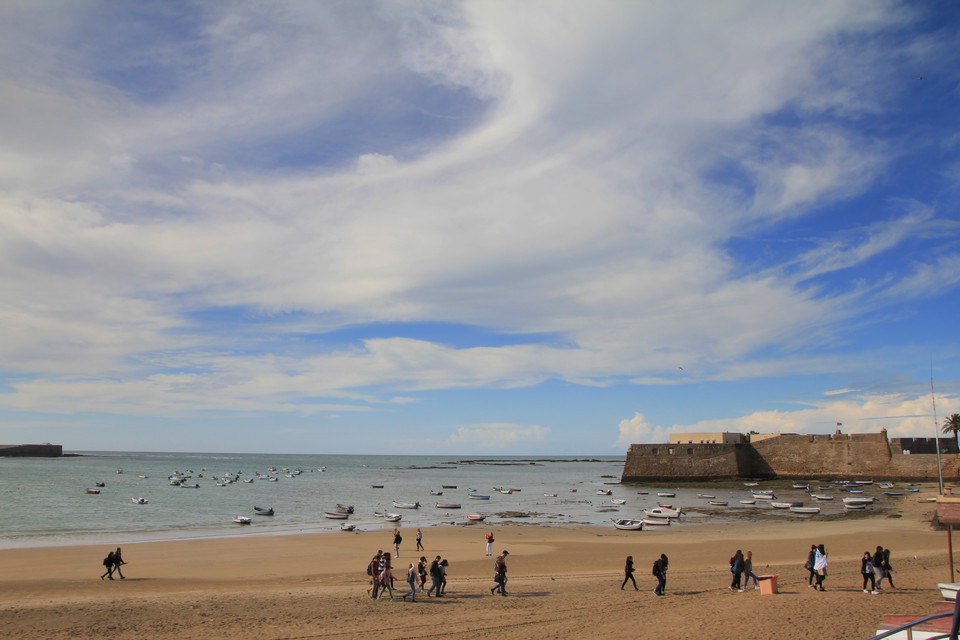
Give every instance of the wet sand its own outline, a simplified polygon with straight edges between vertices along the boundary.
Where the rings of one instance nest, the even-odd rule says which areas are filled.
[[[0,636],[7,638],[108,638],[197,639],[251,637],[260,639],[485,637],[508,638],[656,637],[661,638],[867,638],[875,633],[883,613],[927,614],[939,596],[936,583],[948,581],[947,533],[929,527],[934,505],[904,501],[898,511],[865,518],[827,521],[785,517],[782,521],[682,524],[639,532],[622,532],[609,527],[552,527],[521,525],[470,525],[423,528],[425,552],[415,553],[415,528],[404,528],[400,559],[394,562],[397,601],[370,601],[365,566],[377,550],[392,551],[391,529],[282,536],[242,536],[234,538],[130,544],[123,546],[125,580],[100,580],[102,558],[115,546],[105,537],[104,545],[0,550]],[[405,567],[419,555],[449,559],[447,597],[403,602]],[[778,574],[779,594],[762,596],[759,591],[729,592],[728,559],[738,549],[753,551],[756,574]],[[862,594],[858,558],[879,544],[891,549],[896,588],[876,595]],[[509,597],[491,596],[493,559],[484,556],[484,536],[493,530],[496,553],[509,549]],[[804,562],[811,543],[825,543],[830,560],[825,593],[808,588]],[[650,567],[661,552],[671,557],[666,597],[655,597]],[[625,556],[633,555],[640,591],[620,590]]]

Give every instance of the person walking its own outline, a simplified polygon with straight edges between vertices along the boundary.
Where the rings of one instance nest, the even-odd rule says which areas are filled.
[[[865,551],[861,560],[861,572],[863,580],[863,584],[862,588],[864,593],[868,593],[877,594],[874,569],[872,556],[869,551]],[[867,589],[868,580],[870,584],[870,590]]]
[[[431,593],[434,593],[436,597],[442,597],[440,593],[441,571],[440,566],[441,556],[438,555],[430,565],[429,571],[431,580],[431,586],[427,593],[427,597],[430,597]]]
[[[427,577],[427,562],[425,556],[421,556],[417,564],[417,568],[420,581],[419,585],[419,589],[422,594],[424,590]]]
[[[422,543],[422,539],[423,535],[421,529],[418,528],[416,534],[416,542],[417,546],[416,550],[421,551],[425,550],[425,549]]]
[[[660,596],[665,596],[666,575],[668,567],[668,558],[665,554],[661,554],[660,558],[656,560],[653,566],[653,575],[658,579],[658,584],[653,593]]]
[[[884,577],[883,560],[883,549],[881,546],[877,546],[872,558],[872,565],[873,563],[877,591],[882,591],[881,583]]]
[[[377,597],[377,601],[381,599],[385,589],[388,593],[391,601],[394,601],[392,586],[393,586],[394,575],[392,573],[391,557],[389,553],[384,553],[384,566],[380,576],[380,591]]]
[[[828,557],[823,544],[819,544],[816,551],[814,563],[814,568],[816,575],[816,583],[815,588],[820,591],[824,591],[823,582],[827,575]]]
[[[447,571],[448,563],[447,559],[442,559],[439,565],[440,573],[440,584],[439,593],[441,596],[445,595],[445,591],[447,583]]]
[[[415,602],[415,598],[417,582],[419,577],[416,563],[410,563],[407,573],[406,580],[409,587],[409,592],[401,597],[406,600],[409,595],[411,602]]]
[[[809,571],[808,582],[808,587],[812,588],[814,585],[815,572],[814,565],[817,548],[815,544],[812,544],[804,568]]]
[[[751,576],[754,580],[755,590],[759,590],[760,588],[757,575],[753,572],[752,551],[747,550],[743,560],[744,570],[743,586],[740,591],[744,591],[748,587]]]
[[[492,532],[489,532],[485,538],[486,542],[486,556],[492,556],[493,550],[493,544],[495,540]]]
[[[495,563],[495,586],[491,590],[491,594],[495,594],[498,590],[501,596],[506,596],[507,594],[506,590],[507,574],[506,555],[509,555],[509,552],[505,550],[497,559]]]
[[[114,551],[110,551],[108,555],[102,562],[103,566],[106,568],[106,572],[100,576],[102,581],[107,576],[110,580],[114,580],[113,575],[112,575],[115,567],[115,563],[114,559],[115,555]]]
[[[890,555],[890,549],[884,549],[882,555],[882,562],[881,567],[883,575],[881,579],[886,578],[889,584],[890,588],[895,590],[896,588],[892,581],[892,573],[893,571],[889,561]],[[878,579],[877,584],[877,588],[880,589],[880,582]]]
[[[393,542],[395,553],[394,558],[400,558],[399,551],[400,545],[402,541],[402,537],[400,533],[399,529],[394,529]]]
[[[637,592],[639,590],[634,576],[634,564],[632,556],[627,556],[624,569],[625,573],[625,577],[621,586],[622,591],[628,581],[632,581],[635,589]]]
[[[741,580],[744,567],[744,557],[742,551],[738,549],[735,554],[730,560],[730,570],[732,574],[732,578],[729,590],[732,591],[744,591],[741,587]]]
[[[372,559],[367,568],[367,573],[371,578],[370,586],[368,588],[368,593],[370,593],[372,599],[376,599],[379,592],[379,588],[380,574],[382,570],[382,551],[378,550],[377,554]]]
[[[121,565],[126,564],[126,563],[122,558],[122,554],[121,549],[119,546],[114,553],[114,564],[115,572],[119,575],[121,579],[125,579],[120,569]]]

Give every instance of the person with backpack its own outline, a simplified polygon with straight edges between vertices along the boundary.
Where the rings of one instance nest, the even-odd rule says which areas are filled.
[[[107,576],[110,580],[114,580],[113,575],[112,575],[115,568],[115,553],[111,550],[108,555],[102,562],[103,566],[106,568],[106,572],[100,576],[102,581]]]
[[[658,579],[658,584],[654,591],[657,596],[665,596],[666,575],[668,567],[668,558],[665,554],[661,554],[660,558],[655,561],[653,565],[652,574]]]
[[[744,557],[742,551],[738,549],[735,554],[730,560],[730,570],[732,574],[732,578],[729,590],[732,591],[744,591],[741,587],[741,582],[744,565]]]

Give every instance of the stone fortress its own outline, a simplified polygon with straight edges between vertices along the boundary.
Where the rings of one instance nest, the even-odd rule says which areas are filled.
[[[746,478],[769,479],[856,479],[936,481],[938,477],[937,448],[940,447],[940,465],[944,479],[960,480],[960,451],[954,438],[887,438],[887,432],[843,434],[839,429],[833,434],[773,434],[699,433],[673,434],[667,444],[633,444],[629,447],[621,479],[625,482],[638,481],[692,481]]]

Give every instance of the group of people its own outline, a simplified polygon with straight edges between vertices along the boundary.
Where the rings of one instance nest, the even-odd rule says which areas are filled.
[[[653,564],[652,574],[657,578],[658,582],[657,586],[654,590],[654,593],[659,596],[665,595],[666,577],[669,562],[668,557],[664,554],[662,554]],[[638,585],[634,576],[634,565],[633,556],[627,556],[624,569],[625,576],[620,588],[624,590],[627,583],[631,581],[635,590],[639,591]]]
[[[115,551],[111,551],[104,559],[102,563],[106,570],[101,576],[101,580],[108,578],[114,581],[113,574],[115,572],[119,575],[121,579],[125,579],[121,571],[120,567],[126,563],[122,558],[121,548],[119,546]]]
[[[402,542],[402,537],[399,529],[394,529],[393,536],[394,558],[400,558],[400,545]],[[425,550],[425,549],[422,543],[423,537],[422,531],[418,527],[416,535],[417,552]]]
[[[752,551],[747,551],[745,555],[739,548],[729,562],[732,577],[729,590],[733,591],[744,592],[749,585],[751,577],[754,582],[754,590],[760,590],[758,577],[753,571]]]
[[[865,551],[861,561],[861,573],[863,580],[862,588],[864,593],[878,594],[882,589],[881,582],[886,579],[891,589],[896,589],[892,579],[892,568],[890,564],[890,550],[877,545],[875,552]],[[868,581],[870,585],[868,590]]]
[[[403,600],[415,601],[417,592],[426,593],[426,597],[444,597],[447,582],[446,573],[449,562],[438,555],[428,567],[426,556],[421,556],[417,562],[411,562],[408,567],[405,578],[409,588],[408,592],[402,595]],[[394,600],[393,592],[395,577],[392,566],[392,558],[390,553],[379,550],[369,563],[366,574],[371,577],[368,592],[371,598],[379,600],[386,591],[390,600]],[[425,590],[428,574],[431,579],[431,587]]]

